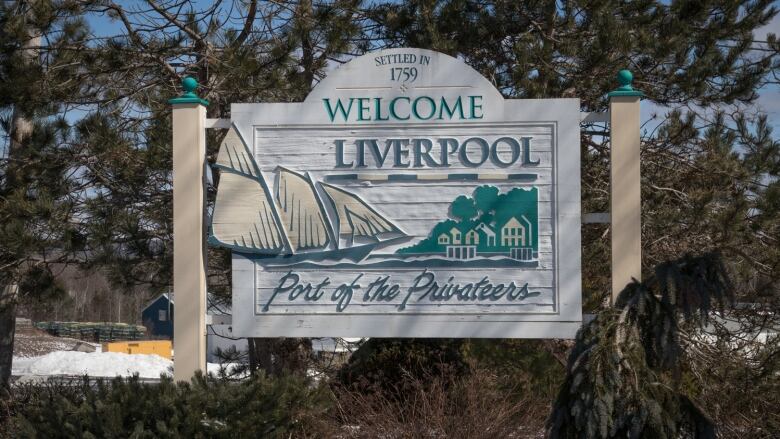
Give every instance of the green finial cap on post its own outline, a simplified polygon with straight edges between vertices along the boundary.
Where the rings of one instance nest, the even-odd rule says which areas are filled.
[[[184,89],[185,93],[178,97],[169,100],[169,104],[187,104],[196,103],[207,106],[209,101],[199,98],[195,92],[199,85],[196,79],[190,76],[188,76],[182,79],[182,88]]]
[[[642,97],[643,93],[639,90],[635,90],[632,86],[633,78],[633,74],[628,70],[625,69],[618,72],[617,77],[618,82],[620,86],[616,89],[607,94],[609,97],[624,96],[635,96]]]

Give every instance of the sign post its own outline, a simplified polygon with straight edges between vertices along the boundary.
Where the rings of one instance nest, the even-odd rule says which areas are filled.
[[[208,102],[197,97],[195,91],[198,85],[194,78],[189,77],[181,81],[186,94],[168,101],[172,104],[173,190],[174,263],[173,287],[175,302],[174,335],[174,380],[179,381],[189,381],[198,370],[206,371],[206,330],[205,319],[206,309],[205,242],[204,215],[205,195],[204,186],[206,106]]]
[[[633,75],[627,70],[623,70],[618,73],[619,88],[609,93],[611,152],[611,237],[612,261],[612,303],[614,304],[619,293],[634,279],[641,282],[641,190],[640,167],[640,99],[643,93],[632,88]]]
[[[230,122],[214,167],[220,170],[220,183],[209,230],[209,243],[233,250],[233,333],[242,337],[420,337],[571,338],[582,324],[581,289],[579,100],[575,99],[507,100],[481,75],[457,59],[428,50],[398,48],[368,54],[350,61],[321,82],[302,103],[232,104]],[[205,312],[206,292],[204,227],[206,102],[195,95],[196,80],[184,78],[185,94],[169,101],[173,106],[174,289],[176,301],[174,379],[187,381],[199,370],[205,370],[206,338]],[[611,171],[612,302],[631,279],[641,280],[640,92],[631,88],[632,74],[625,69],[617,75],[621,86],[610,93]]]

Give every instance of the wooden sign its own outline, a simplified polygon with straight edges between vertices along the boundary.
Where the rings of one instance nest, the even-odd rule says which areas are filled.
[[[292,336],[572,338],[581,324],[579,99],[507,100],[483,77],[461,61],[443,54],[420,49],[390,49],[356,58],[328,75],[302,103],[232,104],[232,126],[222,143],[216,166],[220,169],[218,191],[210,229],[210,243],[233,249],[233,334],[249,337]]]

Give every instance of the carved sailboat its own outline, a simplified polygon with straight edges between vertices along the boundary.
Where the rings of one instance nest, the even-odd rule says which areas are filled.
[[[211,224],[209,242],[214,245],[227,247],[239,252],[263,254],[268,259],[278,258],[286,263],[302,260],[349,259],[355,261],[365,258],[373,249],[408,238],[401,230],[356,195],[336,186],[314,182],[311,177],[282,167],[276,168],[274,188],[268,186],[251,153],[235,127],[231,128],[222,143],[215,166],[222,170]]]

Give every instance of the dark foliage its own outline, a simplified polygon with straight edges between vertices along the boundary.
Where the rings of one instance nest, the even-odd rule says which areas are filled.
[[[679,322],[704,323],[716,305],[722,307],[731,300],[732,289],[718,254],[708,254],[700,257],[686,256],[676,261],[659,265],[652,277],[645,282],[629,284],[621,293],[614,308],[605,310],[579,332],[568,362],[566,379],[555,403],[549,423],[552,438],[609,438],[618,437],[641,438],[715,437],[715,424],[680,386],[681,356],[682,347],[679,338]]]
[[[191,383],[174,383],[168,378],[157,384],[144,384],[137,377],[93,382],[86,378],[76,385],[50,383],[46,385],[29,385],[15,389],[11,410],[16,413],[4,429],[10,437],[27,438],[181,438],[287,437],[305,435],[310,422],[326,410],[328,406],[324,393],[302,379],[291,377],[272,379],[257,377],[237,383],[198,375]]]
[[[386,392],[396,392],[400,399],[408,389],[403,384],[415,379],[425,381],[435,377],[447,376],[456,377],[468,373],[469,367],[462,351],[465,340],[433,339],[396,340],[392,339],[369,339],[353,354],[349,361],[339,372],[340,382],[349,387],[371,390],[380,389]]]

